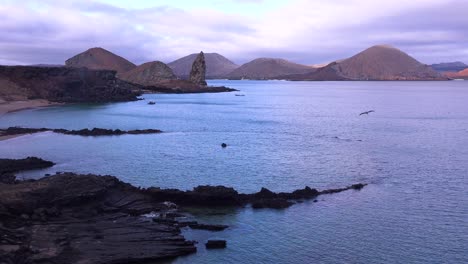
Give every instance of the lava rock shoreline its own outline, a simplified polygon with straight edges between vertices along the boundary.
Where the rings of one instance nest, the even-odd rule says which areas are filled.
[[[204,207],[227,206],[244,206],[251,204],[253,208],[285,208],[301,200],[314,198],[320,195],[361,189],[367,184],[356,184],[343,188],[319,191],[308,187],[290,192],[275,193],[265,188],[256,193],[250,194],[239,193],[233,188],[221,186],[199,186],[187,192],[175,189],[162,189],[153,187],[145,189],[135,187],[112,176],[82,175],[71,173],[61,173],[35,180],[0,182],[0,259],[6,263],[139,263],[172,258],[196,252],[195,242],[186,240],[181,234],[181,228],[187,227],[212,231],[221,231],[229,227],[221,225],[208,225],[194,221],[185,223],[177,218],[184,215],[178,212],[178,206],[200,206]],[[9,174],[23,170],[50,167],[54,163],[33,157],[20,160],[0,159],[0,174]],[[159,216],[152,219],[142,216],[150,213]]]
[[[60,129],[40,128],[32,128],[14,127],[10,127],[5,129],[0,129],[0,136],[12,136],[16,135],[37,133],[44,132],[48,131],[68,135],[91,136],[103,136],[122,135],[129,134],[133,135],[162,133],[161,130],[154,129],[132,130],[127,131],[118,129],[112,130],[114,129],[107,129],[99,128],[75,130]]]

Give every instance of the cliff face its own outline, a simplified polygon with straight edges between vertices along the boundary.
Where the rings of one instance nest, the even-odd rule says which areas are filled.
[[[86,51],[79,54],[65,61],[66,67],[73,67],[77,68],[81,67],[85,67],[89,69],[102,70],[113,70],[119,73],[122,73],[133,69],[137,66],[122,57],[121,57],[113,53],[102,48],[91,48]]]
[[[228,74],[238,67],[237,65],[225,57],[217,53],[204,53],[205,60],[206,64],[206,78],[212,79],[217,78],[226,78]],[[184,79],[188,78],[194,61],[199,54],[194,53],[176,60],[168,64],[168,65],[178,77]]]
[[[137,84],[145,86],[156,86],[160,82],[164,80],[172,80],[176,79],[176,77],[170,68],[165,64],[159,61],[154,61],[156,62],[151,62],[145,63],[127,72],[118,75],[118,77],[126,81]]]
[[[44,99],[55,102],[111,102],[136,100],[137,95],[132,91],[139,87],[118,79],[115,76],[115,71],[103,70],[91,70],[84,68],[50,67],[10,66],[0,66],[0,94],[6,97],[13,96],[10,100],[21,99]]]
[[[245,64],[236,69],[228,75],[228,78],[233,79],[243,79],[241,78],[250,79],[269,79],[278,78],[282,76],[293,74],[300,74],[309,72],[314,70],[314,68],[304,65],[293,63],[286,60],[281,59],[267,58],[259,58]]]

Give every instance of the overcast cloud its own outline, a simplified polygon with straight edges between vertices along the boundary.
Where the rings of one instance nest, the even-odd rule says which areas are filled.
[[[388,1],[366,0],[295,0],[291,1],[263,0],[214,0],[200,1],[200,7],[175,1],[140,1],[141,8],[133,8],[132,2],[83,0],[79,1],[22,1],[0,0],[0,64],[35,64],[40,63],[63,64],[66,59],[91,47],[103,47],[128,59],[136,64],[156,60],[167,62],[198,51],[217,52],[240,64],[258,57],[279,57],[305,64],[317,64],[348,57],[370,46],[377,44],[389,44],[399,48],[427,64],[445,61],[462,61],[468,64],[468,0],[398,0]]]

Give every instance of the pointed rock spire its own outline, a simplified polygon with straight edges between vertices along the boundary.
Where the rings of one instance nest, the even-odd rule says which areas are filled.
[[[201,51],[199,55],[196,58],[192,65],[192,68],[190,74],[190,81],[195,84],[200,85],[206,86],[207,84],[205,80],[206,69],[206,65],[204,55],[205,54]]]

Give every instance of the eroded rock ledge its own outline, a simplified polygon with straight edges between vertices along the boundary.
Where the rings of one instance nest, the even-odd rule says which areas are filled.
[[[69,135],[92,136],[104,136],[119,135],[130,134],[134,135],[141,134],[153,134],[160,133],[163,131],[155,129],[133,130],[129,130],[127,131],[118,129],[112,130],[114,129],[107,129],[97,128],[89,129],[73,130],[61,129],[39,128],[32,128],[14,127],[10,127],[5,129],[0,129],[0,136],[8,136],[24,134],[29,134],[50,131],[56,133],[64,134]]]
[[[79,175],[72,173],[61,173],[36,180],[14,181],[10,184],[0,183],[0,259],[6,263],[143,263],[189,254],[196,251],[195,242],[186,240],[180,233],[180,228],[188,226],[193,229],[204,229],[212,231],[221,231],[228,227],[221,225],[208,225],[194,221],[184,222],[178,220],[177,204],[184,206],[243,206],[249,204],[254,208],[285,208],[299,200],[315,198],[320,195],[351,190],[360,190],[366,184],[357,184],[342,188],[319,191],[308,187],[291,192],[274,193],[263,187],[259,192],[251,194],[241,194],[232,188],[221,186],[199,186],[190,191],[154,188],[142,189],[123,182],[112,176],[86,175]],[[20,170],[50,166],[54,164],[34,157],[21,160],[0,160],[4,173],[10,173]],[[141,215],[152,213],[160,216],[153,219]]]

